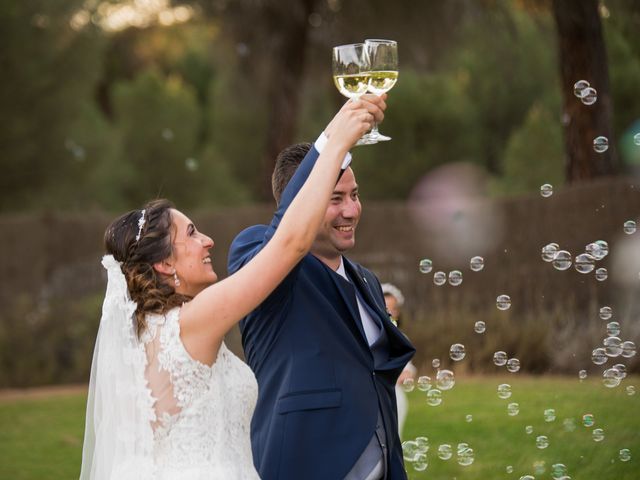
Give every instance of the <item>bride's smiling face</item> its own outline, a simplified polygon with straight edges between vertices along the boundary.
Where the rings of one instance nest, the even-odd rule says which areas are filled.
[[[178,210],[172,209],[171,213],[174,229],[172,241],[173,247],[173,263],[180,285],[175,287],[177,293],[194,296],[204,289],[217,281],[217,275],[213,269],[212,260],[210,252],[214,245],[214,241],[209,237],[199,232],[191,220]]]

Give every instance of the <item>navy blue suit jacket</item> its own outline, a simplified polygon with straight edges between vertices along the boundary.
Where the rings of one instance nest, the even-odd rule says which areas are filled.
[[[248,363],[256,375],[259,387],[258,401],[251,425],[251,437],[254,462],[261,478],[268,480],[341,480],[348,473],[373,436],[380,408],[386,430],[389,456],[387,460],[389,479],[406,479],[397,429],[397,416],[394,386],[398,376],[415,351],[407,339],[390,321],[378,279],[369,271],[344,257],[345,268],[352,282],[348,282],[311,254],[307,254],[269,297],[240,323],[244,351]],[[280,205],[270,225],[257,225],[240,232],[231,245],[228,264],[229,274],[235,272],[256,255],[272,236],[288,206],[305,181],[319,154],[313,147],[282,194]],[[354,288],[357,288],[385,330],[389,341],[388,359],[376,363],[366,340],[358,312]]]

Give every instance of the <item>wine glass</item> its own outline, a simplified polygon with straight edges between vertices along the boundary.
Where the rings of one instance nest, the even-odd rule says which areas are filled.
[[[369,85],[369,78],[370,64],[367,50],[362,42],[356,44],[352,44],[337,46],[333,48],[332,70],[335,84],[340,93],[353,101],[358,100],[361,95],[367,92]],[[369,139],[368,135],[363,135],[355,145],[366,145],[378,142]]]
[[[396,84],[398,76],[398,61],[397,42],[392,40],[376,39],[367,39],[365,42],[365,49],[369,57],[370,65],[369,80],[368,91],[377,95],[381,95],[389,90]],[[387,141],[391,139],[390,137],[380,134],[376,123],[372,129],[367,135],[370,140],[375,140],[376,143],[380,141]]]

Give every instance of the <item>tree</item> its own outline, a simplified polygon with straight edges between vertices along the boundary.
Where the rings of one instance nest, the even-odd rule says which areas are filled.
[[[601,176],[612,175],[618,171],[618,160],[612,124],[612,100],[610,92],[607,57],[598,7],[598,0],[553,0],[552,7],[557,29],[564,125],[565,147],[567,157],[566,170],[566,178],[568,182],[586,180]],[[587,80],[597,91],[597,102],[589,106],[584,105],[574,94],[574,84],[579,80]],[[608,138],[609,148],[605,153],[596,153],[593,148],[593,140],[600,135]]]

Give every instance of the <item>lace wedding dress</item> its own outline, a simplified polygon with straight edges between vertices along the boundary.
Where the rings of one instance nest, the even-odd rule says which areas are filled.
[[[194,360],[185,349],[180,337],[179,308],[173,309],[163,315],[148,315],[146,331],[138,338],[134,316],[137,305],[131,300],[120,264],[109,254],[101,260],[108,274],[107,288],[93,357],[88,395],[82,465],[80,480],[251,480],[260,479],[253,465],[250,441],[250,422],[257,398],[257,382],[249,367],[221,344],[215,361],[211,367]]]
[[[163,316],[153,315],[148,316],[148,330],[142,337],[148,361],[145,374],[154,402],[155,420],[152,424],[153,432],[153,467],[156,479],[197,480],[203,479],[238,480],[259,479],[253,465],[250,441],[250,422],[257,397],[257,383],[249,367],[232,353],[223,343],[212,366],[205,365],[191,358],[180,339],[179,309],[175,308]]]

